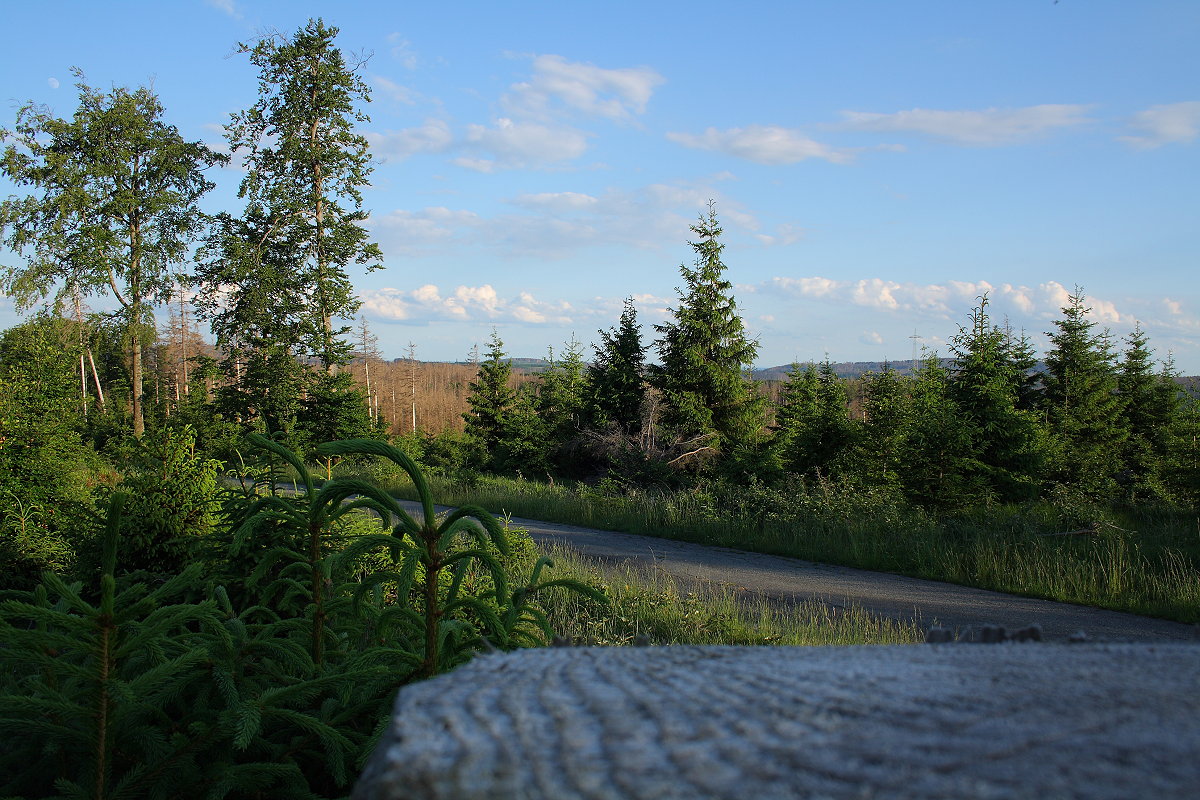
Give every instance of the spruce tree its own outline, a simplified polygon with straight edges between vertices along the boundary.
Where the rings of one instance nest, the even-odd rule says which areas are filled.
[[[596,350],[596,358],[588,368],[586,389],[588,411],[591,423],[595,428],[614,423],[627,434],[634,435],[640,433],[646,396],[645,369],[645,350],[641,337],[641,327],[637,322],[637,314],[632,297],[625,299],[624,309],[617,326],[608,331],[600,330],[601,344]]]
[[[1131,497],[1162,495],[1164,488],[1161,483],[1161,476],[1168,454],[1172,429],[1181,404],[1180,394],[1173,367],[1168,360],[1157,374],[1153,362],[1153,352],[1148,345],[1148,337],[1138,324],[1125,340],[1127,346],[1120,364],[1117,379],[1121,417],[1128,434],[1122,449],[1123,472],[1121,477]]]
[[[795,364],[789,372],[778,411],[771,449],[777,462],[784,471],[801,477],[812,478],[847,475],[853,449],[859,437],[861,427],[848,417],[848,398],[845,384],[835,373],[827,357],[818,370],[810,364],[802,372]]]
[[[1063,318],[1054,322],[1058,332],[1049,334],[1052,346],[1046,356],[1044,404],[1057,450],[1053,476],[1060,484],[1094,496],[1109,496],[1114,488],[1114,476],[1119,472],[1121,451],[1128,434],[1121,415],[1121,400],[1118,394],[1115,360],[1107,332],[1098,335],[1092,331],[1096,323],[1089,319],[1082,289],[1077,287],[1062,310]]]
[[[985,294],[971,313],[971,327],[961,327],[950,345],[955,364],[948,389],[969,435],[969,456],[981,490],[1002,500],[1028,499],[1037,493],[1042,456],[1040,432],[1033,414],[1020,408],[1026,386],[1028,357],[1024,342],[1014,342],[1010,333],[992,324],[988,311],[988,299]]]
[[[584,422],[586,377],[581,344],[573,337],[566,344],[561,356],[556,358],[551,348],[549,355],[550,368],[539,376],[536,404],[536,410],[545,430],[543,445],[549,463],[556,471],[570,470],[573,465],[571,455],[572,445],[578,438]]]
[[[696,439],[715,434],[713,445],[726,455],[754,441],[763,429],[765,400],[744,373],[756,357],[758,344],[747,336],[731,293],[732,285],[724,276],[726,267],[721,259],[720,228],[713,203],[707,211],[691,229],[699,238],[690,244],[697,256],[693,267],[679,266],[687,289],[679,290],[680,304],[674,311],[674,321],[655,326],[661,337],[656,343],[662,364],[652,369],[652,381],[662,394],[662,422],[667,431],[681,439]]]
[[[466,425],[466,434],[476,448],[479,461],[483,466],[495,468],[502,457],[501,446],[505,441],[516,395],[510,384],[512,369],[497,332],[493,329],[486,358],[480,362],[476,380],[469,385],[470,393],[467,399],[469,411],[463,414]]]
[[[973,430],[954,400],[950,375],[942,366],[936,353],[931,353],[913,376],[911,401],[906,429],[904,466],[900,474],[905,493],[914,502],[931,507],[957,507],[978,503],[983,490],[978,479],[977,461],[973,457]]]
[[[859,457],[862,471],[871,483],[883,486],[892,486],[899,484],[899,475],[903,468],[906,434],[905,428],[909,413],[908,385],[888,363],[881,372],[863,375],[866,417]]]

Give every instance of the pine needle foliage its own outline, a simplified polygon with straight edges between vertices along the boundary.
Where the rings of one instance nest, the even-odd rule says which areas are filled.
[[[418,486],[425,514],[420,524],[369,482],[342,478],[319,486],[292,451],[259,435],[251,444],[296,474],[297,493],[242,494],[229,510],[237,516],[236,528],[207,537],[225,541],[230,551],[220,564],[210,548],[183,571],[160,580],[118,570],[128,494],[113,493],[106,517],[98,586],[87,587],[46,572],[34,590],[0,592],[0,771],[0,796],[16,798],[177,798],[344,797],[386,723],[393,693],[401,685],[452,668],[489,643],[503,647],[543,644],[552,636],[546,615],[534,602],[539,593],[558,586],[603,602],[603,595],[572,579],[545,579],[548,559],[538,559],[525,582],[511,579],[503,558],[510,548],[505,528],[480,508],[461,508],[439,519],[425,479],[405,453],[375,440],[351,440],[322,445],[322,456],[378,455],[399,464]],[[363,532],[364,509],[376,513],[375,532]]]

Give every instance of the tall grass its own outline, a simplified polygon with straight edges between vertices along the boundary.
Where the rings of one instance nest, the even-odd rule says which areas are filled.
[[[569,577],[604,591],[611,602],[604,606],[585,598],[556,590],[538,598],[557,634],[579,645],[623,646],[643,641],[652,644],[727,645],[834,645],[911,643],[921,641],[924,633],[914,623],[901,623],[873,616],[859,608],[833,609],[823,603],[807,601],[785,606],[772,605],[763,599],[739,597],[729,588],[705,583],[682,588],[668,573],[625,564],[614,565],[593,561],[561,547],[551,549],[555,577]]]
[[[549,484],[500,477],[468,475],[432,478],[436,494],[450,504],[470,503],[522,517],[678,539],[922,577],[1007,592],[1144,614],[1187,622],[1200,622],[1200,516],[1171,509],[1111,508],[1078,500],[978,507],[940,516],[905,504],[883,491],[821,483],[776,489],[755,485],[722,490],[666,492],[617,492],[615,487]],[[410,494],[411,486],[384,478],[385,484],[401,497]],[[1095,525],[1095,535],[1054,535]]]

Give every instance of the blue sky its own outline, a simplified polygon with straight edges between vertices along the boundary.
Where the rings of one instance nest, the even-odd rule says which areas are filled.
[[[3,4],[9,36],[0,54],[0,125],[11,126],[17,106],[34,99],[69,117],[77,104],[69,68],[79,66],[95,86],[152,84],[183,136],[219,145],[228,115],[255,102],[256,71],[233,46],[272,28],[290,34],[314,16],[339,27],[342,50],[371,55],[361,72],[373,91],[364,132],[378,161],[366,199],[372,234],[384,250],[386,270],[353,277],[386,357],[398,357],[411,341],[421,359],[461,359],[496,327],[512,355],[539,356],[573,336],[588,345],[617,321],[624,297],[634,296],[649,340],[676,300],[680,263],[692,261],[689,226],[712,198],[724,226],[725,261],[747,328],[760,341],[759,366],[814,360],[908,359],[915,343],[942,351],[985,290],[996,318],[1031,333],[1040,347],[1069,291],[1082,285],[1097,322],[1123,337],[1139,320],[1161,357],[1170,351],[1183,371],[1200,374],[1200,2],[1053,0],[886,2],[370,2],[345,4],[238,0],[54,2]],[[228,167],[205,202],[208,210],[237,209],[238,170]],[[0,326],[17,321],[9,302],[0,298]]]

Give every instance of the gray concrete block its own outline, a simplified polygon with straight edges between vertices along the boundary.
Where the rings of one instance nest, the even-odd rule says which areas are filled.
[[[354,791],[358,800],[421,798],[671,799],[870,798],[1187,798],[1200,796],[1200,643],[1056,644],[1012,643],[790,648],[685,647],[544,649],[481,657],[451,674],[403,689],[397,697],[394,718]]]

